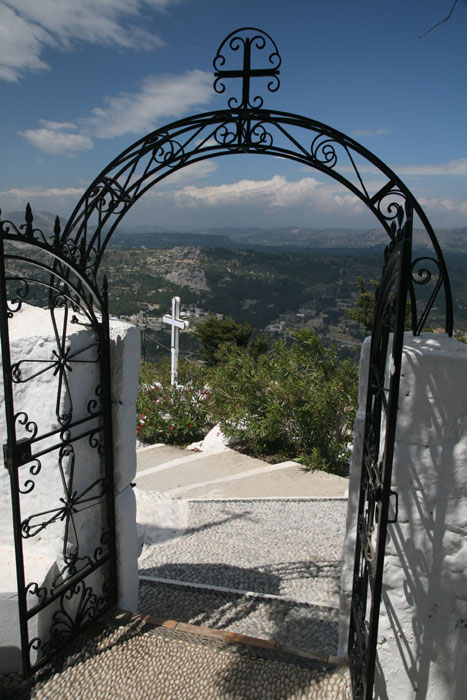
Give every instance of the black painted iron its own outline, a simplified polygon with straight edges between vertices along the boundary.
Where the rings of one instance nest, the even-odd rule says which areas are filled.
[[[356,700],[371,700],[373,692],[379,612],[380,608],[385,550],[388,523],[397,521],[397,493],[391,489],[391,481],[402,356],[408,296],[411,281],[412,227],[412,212],[408,208],[405,223],[400,216],[396,225],[394,221],[391,242],[386,249],[381,281],[377,293],[376,306],[371,338],[361,480],[357,524],[357,532],[349,636],[349,662],[352,676],[353,696]],[[388,514],[392,498],[394,514],[390,520]]]
[[[395,499],[390,484],[404,320],[408,303],[412,333],[420,334],[435,304],[444,306],[446,333],[452,335],[453,323],[450,283],[441,249],[428,219],[409,189],[385,163],[349,136],[306,116],[264,108],[263,98],[255,93],[252,83],[264,82],[271,93],[278,91],[281,58],[272,37],[259,29],[248,27],[233,31],[221,44],[214,60],[214,90],[220,95],[241,82],[241,95],[228,98],[228,108],[183,118],[149,134],[121,153],[97,176],[79,200],[62,233],[57,224],[52,242],[32,227],[32,215],[28,212],[23,232],[3,221],[1,231],[2,246],[11,241],[29,244],[39,256],[19,256],[16,250],[0,256],[2,296],[1,326],[8,437],[4,461],[11,474],[22,626],[27,625],[26,595],[36,594],[42,607],[52,598],[74,596],[79,602],[76,623],[57,613],[54,630],[61,626],[73,634],[87,621],[115,602],[115,536],[113,523],[110,376],[106,282],[99,283],[99,264],[113,233],[131,207],[150,189],[176,171],[203,160],[228,155],[254,154],[279,156],[310,167],[333,178],[365,204],[388,235],[389,240],[374,322],[358,531],[350,639],[350,655],[355,698],[369,699],[372,692],[385,534],[390,497]],[[28,379],[48,371],[58,377],[58,395],[69,393],[68,378],[74,362],[81,361],[78,354],[69,353],[55,318],[59,307],[66,315],[66,328],[81,310],[95,335],[93,361],[99,366],[100,382],[96,395],[90,398],[86,416],[76,421],[71,397],[64,411],[57,409],[56,449],[58,453],[58,469],[64,480],[65,501],[59,508],[21,519],[19,475],[21,467],[29,465],[30,476],[38,478],[41,467],[36,443],[40,439],[35,421],[14,407],[14,384],[23,382],[28,364],[22,359],[12,363],[9,357],[8,321],[29,295],[32,281],[48,288],[47,304],[54,324],[57,349],[52,357],[37,362]],[[73,513],[79,504],[92,502],[105,503],[106,525],[94,557],[73,555],[65,563],[71,575],[67,587],[45,592],[36,584],[24,585],[21,538],[34,536],[43,528],[63,518],[67,532],[73,529]],[[76,493],[63,475],[62,462],[73,460],[73,441],[86,438],[102,453],[103,473],[87,490]],[[83,572],[92,572],[105,561],[109,568],[108,589],[98,596],[84,584],[85,574],[75,586],[81,559]],[[414,216],[417,216],[432,253],[412,259],[411,247]],[[31,265],[48,278],[37,280],[20,273],[14,279],[3,272],[5,261]],[[390,342],[395,369],[388,393],[384,386],[384,370]],[[379,455],[379,438],[383,412],[387,418],[384,454]],[[24,633],[25,671],[29,671],[27,629]],[[374,192],[367,174],[379,177],[381,183]],[[26,441],[20,442],[17,435],[18,425],[27,432]],[[29,478],[22,491],[34,490],[34,480]],[[395,322],[393,341],[388,335]],[[72,428],[82,431],[76,439]]]
[[[11,221],[0,221],[0,320],[7,440],[4,446],[5,465],[10,475],[23,670],[25,677],[41,666],[98,615],[117,602],[113,483],[108,311],[107,293],[91,278],[73,247],[58,241],[60,231],[58,220],[51,240],[33,226],[32,212],[28,206],[25,225],[18,229]],[[18,347],[10,343],[10,325],[27,302],[46,307],[54,342],[44,350],[39,343],[26,357],[17,357]],[[43,582],[29,579],[26,543],[54,528],[63,540],[62,550]],[[25,406],[22,386],[45,380],[55,382],[56,396],[53,421],[43,419],[44,406]],[[62,495],[39,512],[35,503],[44,468],[56,470]],[[80,365],[95,376],[95,389],[84,407],[75,405],[71,375]],[[85,344],[72,350],[69,340],[70,327],[86,329],[91,337]],[[96,524],[95,541],[83,543],[80,529],[84,519]],[[46,630],[32,636],[29,623],[38,616],[50,619]],[[83,452],[95,467],[92,473],[83,475]]]

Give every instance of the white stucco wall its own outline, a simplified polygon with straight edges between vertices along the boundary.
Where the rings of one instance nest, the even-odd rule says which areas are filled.
[[[118,571],[119,606],[136,611],[138,590],[136,515],[135,497],[130,484],[136,472],[136,415],[135,411],[140,353],[138,328],[117,320],[111,320],[111,370],[114,468]],[[2,557],[2,575],[0,579],[0,648],[15,645],[11,617],[15,608],[11,602],[16,590],[16,574],[14,560],[9,475],[2,463],[0,470],[0,553]],[[25,305],[10,322],[10,339],[12,362],[22,359],[50,359],[56,346],[49,311]],[[57,379],[51,370],[29,382],[15,385],[15,410],[24,412],[39,425],[41,434],[57,427],[56,411]],[[64,535],[64,522],[58,522],[48,527],[35,537],[23,540],[26,582],[42,582],[56,561],[60,562]],[[57,451],[41,457],[41,472],[34,478],[35,487],[31,494],[21,497],[23,509],[22,517],[55,507],[64,493],[57,465]],[[87,415],[87,405],[98,383],[95,364],[74,362],[68,376],[73,400],[73,420]],[[76,462],[74,489],[78,491],[98,475],[98,456],[85,439],[74,443]],[[75,517],[80,543],[80,553],[92,552],[96,549],[95,536],[100,529],[98,509],[89,509]],[[85,350],[93,341],[93,336],[84,326],[71,324],[68,328],[67,343],[73,353],[83,350],[76,359],[90,359],[94,350]],[[1,444],[6,442],[3,389],[0,393],[0,432]],[[29,467],[20,467],[20,483],[27,481]],[[6,602],[3,609],[9,620],[8,625],[2,624],[1,594]],[[23,364],[24,374],[40,366]],[[59,329],[64,312],[58,311],[56,315]],[[40,448],[55,441],[57,437],[41,442]],[[61,408],[66,409],[67,401],[64,397]],[[65,473],[71,465],[65,460]],[[30,629],[32,637],[36,629]]]
[[[404,347],[392,483],[399,496],[398,523],[389,526],[383,582],[383,590],[377,649],[378,655],[375,682],[375,698],[394,699],[458,700],[465,697],[467,682],[467,346],[446,336],[425,333],[416,338],[407,333]],[[362,351],[361,409],[357,418],[354,462],[351,469],[348,528],[344,549],[339,654],[346,652],[359,476],[358,456],[361,452],[363,415],[366,393],[365,385],[369,346],[367,341]]]

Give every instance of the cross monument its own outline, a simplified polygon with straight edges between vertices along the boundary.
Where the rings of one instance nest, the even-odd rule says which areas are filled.
[[[172,298],[172,310],[171,315],[163,315],[162,322],[171,326],[171,385],[176,385],[178,380],[178,367],[179,345],[179,335],[180,331],[189,328],[189,322],[181,319],[180,316],[180,297],[177,296]]]

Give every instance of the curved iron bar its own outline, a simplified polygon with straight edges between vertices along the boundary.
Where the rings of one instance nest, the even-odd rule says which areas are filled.
[[[103,305],[102,294],[98,287],[93,285],[91,280],[83,274],[81,270],[72,264],[66,263],[66,272],[64,273],[38,260],[28,258],[22,255],[9,253],[5,255],[5,259],[33,266],[47,273],[52,277],[53,281],[48,281],[27,277],[9,277],[6,281],[24,281],[25,285],[37,284],[57,293],[56,297],[62,297],[85,314],[93,325],[99,325],[93,309],[94,304],[100,309]],[[63,260],[54,252],[43,246],[39,248],[48,254],[63,265]],[[77,277],[77,284],[72,283],[69,276],[71,272]],[[64,285],[65,289],[61,289],[52,283],[56,280]],[[26,299],[27,293],[21,299],[21,304]],[[54,303],[52,307],[57,307],[58,303]],[[13,311],[17,311],[22,307],[20,306]],[[14,303],[20,303],[15,298]]]
[[[61,610],[55,614],[51,632],[76,633],[86,620],[115,597],[115,541],[113,525],[112,459],[105,458],[105,478],[99,478],[78,494],[73,488],[74,452],[71,442],[87,436],[90,447],[107,453],[112,442],[109,352],[108,342],[107,279],[99,289],[98,276],[102,256],[119,222],[143,194],[174,172],[203,160],[234,154],[275,155],[308,166],[333,178],[364,203],[387,232],[392,246],[397,246],[402,228],[411,237],[412,211],[418,214],[435,254],[412,261],[409,273],[408,291],[412,306],[412,331],[419,334],[442,288],[446,310],[446,332],[452,333],[452,303],[449,279],[440,246],[424,212],[409,190],[393,171],[371,152],[346,135],[320,122],[292,113],[263,109],[263,97],[251,96],[251,79],[268,79],[267,89],[274,93],[279,87],[280,56],[272,37],[258,29],[248,27],[231,33],[222,43],[214,60],[215,76],[214,90],[220,93],[226,92],[226,80],[237,78],[242,80],[242,98],[229,97],[227,109],[184,118],[155,131],[136,142],[111,162],[96,178],[81,198],[62,232],[57,216],[51,243],[33,224],[32,212],[28,204],[25,224],[18,229],[12,222],[0,222],[0,239],[27,243],[52,258],[52,265],[13,254],[6,257],[33,265],[50,275],[49,283],[25,278],[6,311],[9,318],[20,308],[28,293],[28,283],[37,282],[49,289],[49,303],[58,351],[53,365],[64,377],[69,358],[64,342],[69,312],[83,307],[99,342],[100,384],[104,393],[101,410],[95,397],[88,402],[88,417],[71,424],[71,414],[63,417],[60,433],[61,444],[48,447],[34,457],[59,448],[59,465],[64,495],[58,507],[19,521],[23,537],[32,537],[54,521],[65,520],[64,567],[48,591],[33,583],[21,592],[39,596],[38,609],[60,598]],[[79,543],[73,515],[101,500],[108,496],[106,520],[110,535],[103,534],[93,556],[79,556]],[[368,490],[376,500],[381,492],[377,447],[380,427],[373,422],[367,429],[373,445],[367,456]],[[367,413],[388,409],[383,380],[385,370],[374,363],[372,404]],[[110,575],[101,598],[83,583],[85,577],[108,561]],[[418,318],[416,289],[432,282],[433,276],[425,266],[415,272],[415,266],[429,261],[437,267],[436,285]],[[379,325],[375,325],[374,338],[381,336],[383,346],[387,345],[388,313],[379,307],[387,295],[383,284],[377,304],[380,314]],[[14,467],[29,463],[31,477],[40,472],[40,462],[24,452],[9,451],[16,460]],[[102,424],[72,438],[72,427],[94,416],[102,416]],[[372,194],[366,180],[367,164],[384,178],[382,186]],[[36,638],[27,644],[28,648],[47,652],[55,645]],[[239,56],[243,52],[242,68],[228,68],[226,52]],[[59,332],[54,309],[65,307],[64,333]],[[361,544],[370,564],[374,559],[370,538]],[[70,615],[64,605],[76,595],[78,609]],[[33,479],[27,479],[21,493],[29,493],[34,487]],[[102,313],[103,323],[99,323],[93,307],[94,303]],[[13,425],[8,438],[18,448]],[[17,380],[22,380],[20,361],[15,370]],[[76,544],[67,550],[68,533]],[[255,65],[259,56],[267,58],[266,64]],[[97,228],[89,226],[93,217],[97,217]],[[78,571],[78,562],[84,562],[83,571]],[[105,444],[99,444],[102,430]],[[402,312],[398,306],[398,317],[401,322]],[[27,446],[37,438],[33,435]]]
[[[320,122],[295,114],[269,110],[247,109],[210,112],[179,120],[142,138],[119,155],[94,181],[83,195],[66,225],[61,238],[62,244],[71,239],[74,245],[86,250],[85,259],[95,278],[104,252],[117,226],[134,203],[150,189],[174,172],[197,162],[226,155],[250,153],[264,155],[276,155],[311,167],[333,178],[362,201],[372,212],[391,237],[391,222],[405,215],[405,205],[410,205],[421,221],[436,256],[442,280],[436,294],[443,288],[446,313],[445,332],[452,334],[452,299],[448,274],[440,246],[433,230],[419,203],[399,177],[376,156],[350,137]],[[386,179],[377,192],[371,195],[365,181],[365,174],[357,163],[358,158],[363,159]],[[414,324],[413,331],[419,334],[433,305],[431,300],[427,313],[423,312]],[[98,219],[95,231],[88,232],[88,224],[94,214]]]

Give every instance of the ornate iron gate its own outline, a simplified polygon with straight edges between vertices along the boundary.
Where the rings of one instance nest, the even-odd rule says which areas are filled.
[[[378,291],[371,340],[359,505],[358,510],[356,547],[349,638],[349,660],[352,676],[353,698],[371,700],[373,688],[379,613],[383,575],[384,557],[388,522],[395,522],[397,518],[397,493],[391,490],[391,480],[404,334],[409,286],[411,276],[412,214],[409,210],[404,225],[397,230],[393,226],[393,237],[386,251],[381,281]],[[394,516],[389,520],[390,498],[393,498]]]
[[[0,221],[0,320],[7,443],[3,446],[5,463],[10,479],[23,671],[26,676],[42,665],[71,638],[75,636],[98,614],[116,603],[115,528],[114,517],[109,345],[109,326],[106,285],[101,292],[87,272],[82,251],[71,244],[61,244],[58,218],[51,241],[33,225],[32,213],[28,207],[25,225],[18,229],[12,222]],[[40,316],[40,328],[33,332],[27,303],[42,307],[33,313]],[[83,385],[90,392],[84,402],[75,400],[82,397]],[[29,326],[26,335],[19,328],[22,322]],[[56,394],[47,406],[51,388]],[[37,557],[39,539],[41,556]]]
[[[14,249],[0,255],[1,323],[8,438],[5,463],[11,474],[25,670],[30,670],[29,650],[39,649],[42,664],[62,628],[72,633],[115,600],[115,541],[113,507],[108,325],[106,286],[97,283],[101,259],[117,225],[143,194],[173,173],[196,162],[226,155],[273,155],[311,167],[340,183],[366,206],[390,237],[377,305],[371,354],[364,464],[362,478],[350,640],[350,653],[355,698],[371,698],[387,513],[391,496],[390,477],[397,410],[398,379],[407,295],[411,310],[410,327],[414,334],[420,333],[435,303],[444,305],[446,333],[452,334],[453,321],[450,285],[441,249],[425,213],[408,188],[389,167],[355,140],[327,125],[304,116],[265,108],[263,98],[253,90],[252,81],[264,81],[272,94],[278,90],[281,59],[276,44],[266,32],[248,26],[233,32],[221,43],[214,60],[214,90],[222,95],[235,79],[241,81],[241,91],[227,100],[228,108],[187,117],[146,135],[117,156],[93,181],[78,203],[61,234],[57,225],[53,243],[33,229],[30,215],[23,233],[3,222],[0,237]],[[56,427],[40,434],[35,419],[15,405],[15,388],[49,371],[57,378],[57,393],[69,394],[72,365],[79,362],[95,363],[99,376],[94,396],[89,399],[86,415],[75,416],[71,399],[64,412],[56,401]],[[20,311],[33,281],[48,289],[48,304],[56,345],[51,357],[37,359],[42,367],[26,377],[24,360],[10,362],[9,323]],[[65,520],[65,541],[72,529],[76,542],[62,553],[63,566],[50,588],[36,583],[25,586],[23,567],[23,542],[61,520]],[[57,509],[23,518],[21,501],[34,489],[43,466],[38,458],[55,451],[64,494]],[[102,510],[102,535],[94,550],[83,552],[74,523],[82,509],[93,506]],[[101,455],[101,467],[87,486],[73,491],[72,482],[79,470],[75,446],[87,438],[90,447]],[[58,600],[60,609],[53,612],[52,641],[29,640],[27,620]],[[94,340],[85,351],[93,359],[79,359],[65,343],[70,324],[80,324],[94,333]],[[433,254],[412,259],[411,246],[414,214]],[[4,261],[33,266],[46,278],[33,279],[24,274],[5,274]],[[85,580],[102,567],[107,575],[97,594]],[[385,366],[389,356],[393,365],[389,390],[384,389]],[[14,245],[28,244],[37,256],[21,257]],[[67,601],[78,601],[74,618],[65,609]],[[31,477],[20,488],[19,476],[26,466]],[[50,448],[38,449],[40,441],[53,440]],[[384,449],[379,444],[385,420]],[[35,596],[35,603],[28,608],[28,600]]]

